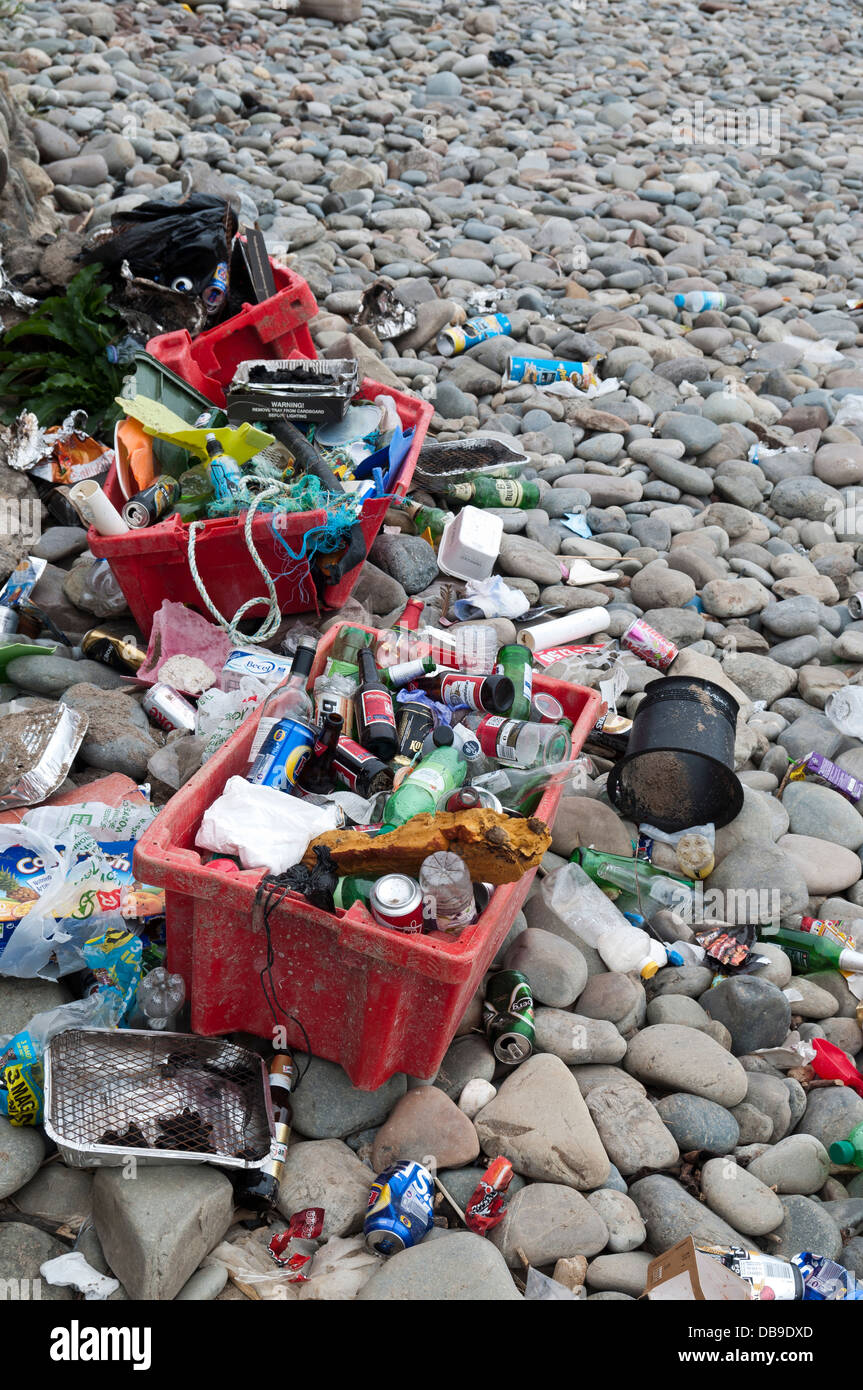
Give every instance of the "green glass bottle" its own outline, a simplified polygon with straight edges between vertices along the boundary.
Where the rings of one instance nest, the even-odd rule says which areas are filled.
[[[854,1128],[846,1140],[832,1142],[829,1148],[829,1155],[834,1164],[853,1165],[863,1170],[863,1122]]]
[[[452,513],[436,507],[424,505],[407,498],[401,507],[411,519],[419,536],[428,530],[435,545],[439,542],[446,524],[452,519]]]
[[[511,644],[500,647],[494,672],[506,675],[512,682],[515,692],[513,703],[510,709],[503,711],[512,719],[523,721],[529,719],[531,714],[533,663],[532,654],[528,648],[520,644]]]
[[[694,882],[682,876],[656,868],[646,860],[614,855],[586,848],[578,848],[571,854],[570,861],[579,864],[593,881],[604,890],[621,890],[644,902],[648,899],[657,907],[670,907],[684,914],[694,900]]]
[[[795,970],[800,973],[826,968],[851,973],[863,973],[863,953],[843,947],[841,943],[827,937],[785,928],[774,930],[760,930],[761,939],[777,944],[790,959]]]
[[[395,829],[417,815],[434,812],[441,797],[465,783],[467,765],[455,746],[439,747],[420,761],[416,767],[389,798],[384,809],[383,817],[385,829]]]
[[[499,508],[503,507],[522,508],[533,508],[539,505],[541,493],[537,483],[488,477],[481,475],[468,482],[447,484],[442,490],[445,495],[463,503],[469,503],[478,507]]]
[[[336,908],[346,910],[359,900],[368,906],[371,891],[377,879],[355,876],[348,876],[340,879],[334,893],[334,901]]]
[[[340,628],[331,650],[331,657],[333,661],[351,665],[356,668],[358,664],[358,655],[359,651],[371,645],[374,640],[374,634],[358,627],[346,625]]]

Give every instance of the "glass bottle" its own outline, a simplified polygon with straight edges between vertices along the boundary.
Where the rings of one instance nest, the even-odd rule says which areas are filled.
[[[424,757],[388,800],[383,811],[384,826],[388,829],[393,829],[420,814],[435,812],[440,797],[464,783],[468,767],[454,746],[438,747],[429,757]]]
[[[309,724],[313,722],[313,703],[305,688],[316,654],[317,640],[311,637],[300,637],[288,677],[270,693],[265,702],[249,755],[249,768],[253,763],[270,732],[280,720],[288,718]]]

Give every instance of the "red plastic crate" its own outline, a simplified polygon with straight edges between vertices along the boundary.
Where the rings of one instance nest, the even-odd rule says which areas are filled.
[[[282,267],[272,266],[278,293],[259,303],[244,305],[239,313],[192,339],[186,329],[156,336],[148,342],[146,350],[213,402],[225,408],[224,388],[229,384],[237,367],[246,360],[299,357],[314,358],[316,354],[307,324],[317,313],[317,304],[307,283],[301,277]]]
[[[188,561],[188,527],[175,515],[157,524],[115,537],[100,536],[91,525],[88,534],[89,549],[98,557],[107,559],[142,634],[149,635],[153,617],[165,598],[182,603],[210,618],[193,578]],[[218,611],[230,619],[243,603],[260,594],[263,602],[248,610],[246,617],[262,617],[267,609],[266,587],[245,543],[244,515],[208,520],[196,533],[196,561],[203,583]],[[316,600],[311,579],[300,585],[294,575],[284,573],[287,558],[270,530],[271,514],[258,514],[252,524],[252,538],[265,566],[276,579],[275,586],[282,614],[315,610]],[[368,400],[384,393],[393,398],[404,429],[414,428],[413,440],[390,494],[402,498],[407,492],[434,408],[426,401],[365,378],[357,395]],[[279,524],[282,537],[294,553],[299,553],[305,533],[327,521],[325,511],[286,514]],[[385,498],[365,500],[359,515],[368,552],[383,522],[390,501]],[[358,579],[363,562],[321,593],[324,606],[336,610],[344,605]],[[119,511],[124,503],[113,465],[105,485],[106,494]]]
[[[270,922],[275,959],[273,974],[280,1003],[303,1021],[314,1054],[340,1063],[356,1087],[372,1090],[400,1071],[422,1078],[434,1077],[468,1004],[524,902],[535,874],[532,870],[515,883],[497,887],[486,911],[454,941],[434,942],[421,935],[406,935],[378,925],[360,902],[336,916],[323,912],[292,893],[272,914]],[[250,717],[212,759],[175,795],[140,840],[134,859],[137,878],[166,889],[168,959],[170,968],[184,976],[191,999],[191,1023],[196,1034],[216,1034],[240,1031],[271,1037],[274,1023],[261,988],[260,973],[265,964],[265,935],[252,910],[260,872],[251,870],[230,874],[207,866],[193,842],[204,812],[221,793],[229,776],[244,773],[258,715]],[[602,699],[592,690],[558,681],[536,672],[535,687],[556,695],[573,724],[573,749],[579,750],[598,715]],[[534,814],[551,826],[562,795],[559,785],[547,788]],[[342,623],[328,631],[319,647],[309,682],[319,675]],[[303,1037],[294,1023],[279,1014],[292,1046],[305,1048]]]

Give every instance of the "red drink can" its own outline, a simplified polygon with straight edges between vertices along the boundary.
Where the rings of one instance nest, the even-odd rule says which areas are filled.
[[[153,685],[142,700],[142,706],[151,721],[166,732],[177,730],[194,733],[196,724],[196,710],[179,692],[165,683],[160,682]]]
[[[406,933],[420,933],[423,928],[423,897],[418,883],[407,875],[399,874],[388,874],[377,880],[371,892],[369,905],[371,914],[378,923]]]
[[[679,653],[675,645],[641,619],[635,619],[629,626],[620,638],[620,645],[640,657],[645,663],[662,672],[666,672]]]

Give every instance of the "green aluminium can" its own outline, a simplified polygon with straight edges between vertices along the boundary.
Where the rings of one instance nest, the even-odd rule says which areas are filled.
[[[533,666],[533,659],[531,651],[521,644],[511,644],[500,647],[494,672],[507,676],[512,682],[515,693],[514,701],[510,709],[505,712],[509,718],[522,721],[529,720],[531,713]]]
[[[483,1007],[483,1026],[496,1058],[507,1065],[516,1065],[526,1060],[532,1055],[535,1037],[533,998],[529,981],[522,973],[510,970],[498,972],[489,979]]]

